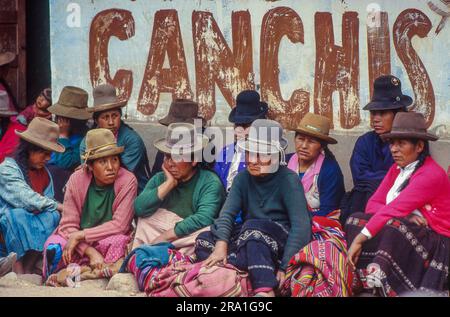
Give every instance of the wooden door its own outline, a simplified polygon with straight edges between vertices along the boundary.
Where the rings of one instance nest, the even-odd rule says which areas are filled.
[[[25,0],[0,0],[0,52],[11,51],[16,54],[16,58],[10,65],[9,71],[6,79],[15,97],[20,108],[24,108],[26,104],[26,31],[25,18],[26,14],[25,7]]]

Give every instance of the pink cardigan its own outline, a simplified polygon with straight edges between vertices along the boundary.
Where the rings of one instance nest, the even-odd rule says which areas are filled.
[[[92,243],[116,234],[127,234],[130,230],[131,221],[134,215],[134,203],[137,193],[137,181],[134,175],[130,172],[123,168],[120,168],[119,173],[114,185],[115,198],[112,207],[113,219],[96,227],[84,229],[85,235],[85,242],[79,243],[77,247],[77,251],[82,257],[87,247]],[[74,172],[69,179],[67,185],[63,204],[64,206],[61,220],[55,232],[67,240],[71,233],[80,230],[80,223],[82,212],[88,189],[92,179],[92,174],[81,169]]]
[[[450,238],[450,181],[443,168],[438,165],[431,157],[427,157],[423,165],[411,176],[408,185],[390,204],[386,205],[386,196],[393,185],[400,171],[396,164],[391,167],[377,190],[369,200],[366,209],[366,213],[370,214],[374,214],[365,227],[373,237],[379,232],[389,219],[406,217],[416,209],[420,211],[426,219],[430,227],[436,232]]]

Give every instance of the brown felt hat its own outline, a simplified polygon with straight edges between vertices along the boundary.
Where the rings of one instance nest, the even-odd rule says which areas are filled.
[[[48,111],[55,115],[74,119],[81,120],[88,120],[93,116],[87,110],[88,94],[86,91],[80,88],[71,86],[65,86],[62,90],[60,94],[58,102],[48,108]]]
[[[426,121],[424,117],[421,113],[411,112],[400,112],[395,115],[391,131],[387,133],[380,135],[382,140],[393,139],[400,139],[407,138],[427,140],[431,141],[435,141],[439,138],[435,135],[427,132]]]
[[[29,124],[26,130],[22,132],[15,130],[15,132],[20,138],[24,140],[40,147],[46,150],[62,153],[65,151],[65,147],[61,144],[57,142],[59,135],[59,126],[55,123],[49,120],[39,117],[35,117]]]
[[[90,112],[101,112],[123,107],[127,104],[127,101],[120,101],[116,94],[116,90],[114,86],[110,84],[104,84],[98,86],[94,88],[93,93],[94,103],[93,107],[89,107],[88,110]]]
[[[296,127],[289,128],[291,130],[313,137],[330,144],[336,144],[337,140],[329,136],[329,132],[331,124],[330,120],[326,117],[312,113],[307,113]]]
[[[5,52],[0,53],[0,66],[2,66],[10,63],[14,60],[16,56],[17,55],[12,52],[9,51]]]
[[[194,120],[197,119],[202,120],[202,126],[205,126],[206,120],[198,116],[198,103],[194,101],[186,99],[176,99],[171,103],[168,114],[167,116],[159,120],[159,123],[166,126],[170,125],[172,123],[177,123],[182,122],[194,124]]]
[[[181,155],[193,153],[200,151],[208,144],[209,140],[207,137],[202,134],[195,131],[195,125],[188,123],[173,123],[168,126],[165,138],[160,139],[154,142],[154,146],[159,150],[164,153],[175,155]]]
[[[87,161],[109,156],[121,154],[124,150],[124,146],[119,147],[113,133],[108,129],[99,128],[97,129],[93,129],[87,132],[86,137],[86,147],[85,151],[82,156],[83,160]]]

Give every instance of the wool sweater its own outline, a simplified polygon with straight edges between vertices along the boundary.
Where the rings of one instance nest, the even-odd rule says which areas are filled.
[[[188,197],[192,202],[191,206],[185,210],[171,210],[184,219],[176,224],[174,229],[177,236],[182,237],[190,234],[200,229],[211,225],[217,216],[224,199],[225,193],[220,181],[215,173],[204,169],[198,169],[197,174],[193,182],[188,182],[188,186],[195,187],[191,190],[182,187],[173,189],[162,201],[157,194],[158,188],[165,180],[165,176],[163,172],[158,173],[149,181],[144,190],[136,199],[135,204],[135,212],[138,217],[148,217],[154,214],[160,208],[164,208],[166,202],[181,196],[185,193],[192,193],[192,197]]]
[[[215,222],[212,228],[212,232],[216,239],[229,242],[234,224],[234,220],[238,212],[242,210],[244,222],[249,219],[266,219],[280,223],[290,228],[287,241],[285,246],[280,268],[284,270],[292,256],[311,241],[312,233],[311,214],[308,210],[304,192],[297,174],[284,166],[280,166],[277,172],[260,178],[251,176],[247,170],[240,172],[235,178],[229,194],[223,206],[219,217]]]
[[[85,241],[78,244],[76,251],[82,256],[87,247],[92,243],[117,234],[126,234],[130,231],[130,227],[134,212],[133,207],[133,203],[137,193],[137,181],[132,173],[121,167],[114,185],[114,190],[115,198],[112,207],[112,212],[113,216],[112,220],[92,228],[84,229],[85,235]],[[60,223],[55,232],[67,240],[69,235],[74,232],[80,230],[80,225],[83,208],[90,184],[92,180],[92,173],[79,169],[72,174],[68,181],[64,201],[64,209]]]
[[[361,191],[375,191],[391,166],[394,162],[387,142],[383,142],[379,136],[374,131],[370,131],[359,137],[356,142],[353,151],[350,161],[350,166],[355,188]]]
[[[410,177],[408,186],[402,190],[398,196],[390,203],[386,205],[386,198],[388,193],[400,172],[399,166],[394,165],[390,168],[386,176],[375,193],[369,200],[366,209],[366,213],[374,214],[367,224],[366,228],[372,236],[375,236],[391,218],[401,218],[407,216],[417,209],[421,212],[426,219],[429,225],[434,231],[447,237],[450,237],[450,182],[443,168],[438,165],[431,157],[428,157],[420,168]]]

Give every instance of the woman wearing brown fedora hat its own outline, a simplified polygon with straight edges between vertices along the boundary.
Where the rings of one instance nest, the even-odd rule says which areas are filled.
[[[407,111],[407,109],[413,102],[412,98],[402,93],[401,82],[397,77],[390,75],[385,75],[376,78],[373,84],[373,95],[369,103],[363,109],[370,111],[370,123],[373,130],[366,133],[358,138],[355,144],[350,161],[350,165],[353,181],[354,188],[343,198],[342,207],[341,221],[343,225],[348,216],[354,212],[360,212],[364,210],[368,200],[376,190],[394,161],[389,150],[389,144],[381,139],[382,135],[390,132],[394,118],[397,113]]]
[[[207,137],[196,131],[194,125],[187,123],[171,123],[168,128],[165,138],[155,141],[154,146],[165,155],[163,166],[163,172],[158,173],[150,179],[143,192],[135,200],[135,213],[139,217],[133,248],[139,247],[143,244],[153,244],[161,242],[171,242],[176,248],[187,254],[193,253],[195,239],[200,232],[206,230],[217,216],[224,199],[224,193],[220,181],[215,173],[201,166],[202,153],[209,141]]]
[[[351,245],[349,249],[349,263],[355,268],[364,288],[375,290],[382,296],[397,296],[410,291],[417,290],[431,291],[449,295],[448,272],[450,261],[450,182],[444,169],[437,164],[430,155],[428,142],[438,140],[436,136],[427,132],[425,119],[421,113],[398,113],[394,120],[392,130],[381,137],[389,143],[395,163],[390,169],[375,193],[369,200],[365,212],[352,214],[346,224],[347,239]]]
[[[80,145],[88,130],[87,124],[87,120],[92,118],[92,114],[87,111],[88,105],[88,93],[81,88],[69,86],[65,86],[61,92],[58,102],[47,109],[56,116],[56,121],[60,128],[60,136],[58,141],[65,146],[66,150],[64,153],[54,153],[49,163],[50,164],[71,172],[80,165]]]
[[[53,199],[54,195],[53,180],[46,166],[52,151],[63,152],[65,148],[57,142],[59,128],[54,122],[41,118],[35,118],[24,132],[16,132],[20,138],[20,142],[14,156],[6,158],[0,166],[0,230],[6,250],[17,254],[18,261],[15,266],[15,271],[19,273],[31,273],[43,249],[45,241],[57,226],[60,218],[58,211],[62,211],[62,205]]]
[[[151,174],[147,152],[145,145],[140,135],[122,120],[122,108],[126,106],[127,101],[120,101],[117,96],[115,87],[109,84],[96,86],[93,91],[94,105],[88,108],[88,112],[92,112],[96,128],[103,128],[108,129],[113,132],[119,146],[123,146],[125,150],[121,155],[122,164],[130,171],[134,174],[138,181],[138,193],[141,192],[147,183]],[[83,139],[80,146],[80,152],[82,153],[86,150],[85,139]]]
[[[110,267],[124,257],[127,245],[131,238],[131,224],[134,212],[133,204],[137,191],[137,181],[133,174],[121,166],[120,154],[124,152],[124,147],[118,146],[113,134],[109,129],[93,129],[86,134],[86,151],[82,154],[86,164],[85,168],[79,169],[73,173],[68,182],[64,202],[64,211],[59,225],[53,235],[49,237],[45,244],[44,251],[43,277],[48,285],[57,285],[57,278],[56,273],[71,263],[76,263],[80,265],[88,264],[97,273],[106,266]],[[95,278],[106,277],[117,272],[118,266],[115,272],[108,271],[107,276],[96,274]]]

